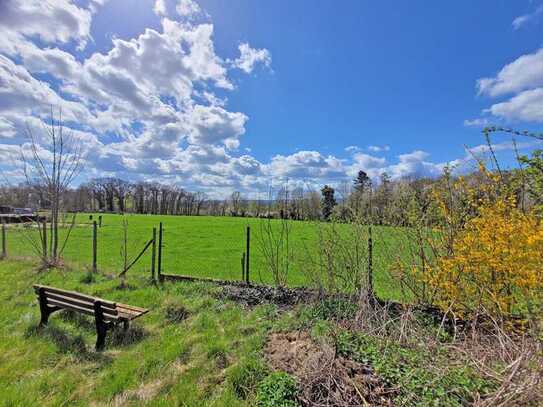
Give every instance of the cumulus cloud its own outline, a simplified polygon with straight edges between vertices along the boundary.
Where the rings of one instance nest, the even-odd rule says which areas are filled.
[[[269,68],[271,65],[272,60],[271,57],[271,53],[266,49],[257,49],[253,48],[247,43],[241,43],[238,48],[240,53],[240,57],[233,61],[233,66],[238,68],[247,73],[251,73],[258,64],[262,65]]]
[[[19,2],[7,0],[0,4],[0,154],[17,156],[22,146],[27,146],[24,131],[27,126],[39,138],[50,112],[50,106],[61,107],[67,129],[84,144],[87,176],[118,176],[133,180],[165,180],[182,183],[187,188],[224,192],[235,190],[265,190],[271,180],[290,180],[294,183],[331,184],[351,179],[362,168],[375,179],[385,171],[395,178],[413,175],[436,176],[444,164],[432,162],[426,153],[418,151],[391,159],[367,154],[354,145],[346,148],[348,158],[308,150],[257,158],[251,155],[249,146],[241,146],[241,140],[249,142],[259,135],[247,134],[246,126],[249,118],[245,113],[229,110],[227,94],[236,90],[229,75],[233,67],[250,74],[258,66],[271,67],[271,53],[266,49],[257,49],[244,42],[239,45],[239,58],[232,60],[224,59],[215,52],[213,23],[207,19],[204,23],[195,17],[206,15],[197,3],[187,0],[172,2],[156,0],[153,11],[160,17],[161,25],[154,29],[142,27],[140,34],[132,38],[114,38],[108,46],[99,50],[87,49],[85,53],[71,51],[74,45],[92,47],[89,30],[92,20],[106,0],[90,0],[86,9],[68,0],[55,0]],[[503,73],[489,87],[500,87],[502,82],[519,80]],[[374,145],[363,149],[367,152],[385,154],[390,147]],[[2,171],[11,174],[17,162],[0,163]],[[532,89],[518,86],[526,92]]]
[[[495,98],[500,96],[511,95],[509,99],[492,105],[484,111],[496,117],[508,120],[515,120],[531,122],[543,122],[543,48],[533,53],[524,55],[503,67],[495,77],[482,78],[477,81],[478,94]]]
[[[200,7],[195,1],[191,0],[178,0],[178,2],[176,6],[176,11],[180,16],[189,17],[196,15],[201,13],[202,11]]]
[[[80,7],[68,0],[28,0],[24,1],[14,0],[3,0],[0,4],[0,33],[5,36],[7,32],[15,32],[26,37],[38,37],[46,43],[66,43],[72,40],[77,42],[80,47],[84,47],[90,37],[91,11]]]
[[[479,94],[487,95],[493,97],[511,93],[514,93],[543,85],[543,49],[539,49],[535,53],[524,55],[512,62],[504,66],[495,77],[485,78],[477,80],[477,85]]]

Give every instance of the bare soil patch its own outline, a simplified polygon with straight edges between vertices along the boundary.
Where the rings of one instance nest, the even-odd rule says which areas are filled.
[[[289,373],[297,379],[300,385],[299,401],[305,406],[392,406],[393,391],[387,388],[385,384],[373,371],[371,367],[336,355],[332,347],[315,343],[307,332],[288,332],[286,333],[272,333],[268,338],[265,348],[266,358],[272,369]]]

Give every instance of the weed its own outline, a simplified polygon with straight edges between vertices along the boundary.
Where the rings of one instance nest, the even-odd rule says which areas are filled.
[[[256,400],[259,407],[290,407],[297,406],[296,397],[298,393],[298,386],[296,380],[289,374],[282,372],[273,372],[263,380],[258,387]]]

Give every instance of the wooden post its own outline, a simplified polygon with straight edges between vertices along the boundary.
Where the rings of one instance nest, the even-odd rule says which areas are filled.
[[[372,232],[372,228],[373,227],[369,226],[368,233],[369,233],[368,240],[368,293],[370,301],[374,300],[373,299],[374,294],[373,289],[373,249]]]
[[[163,225],[161,221],[159,224],[158,245],[158,250],[157,271],[159,281],[161,279],[162,263],[162,253],[163,233]]]
[[[93,242],[92,249],[93,257],[92,270],[93,272],[97,272],[97,222],[93,220]]]
[[[250,281],[249,273],[250,269],[250,228],[251,227],[247,226],[246,235],[246,251],[245,262],[245,280],[248,285]]]
[[[1,232],[2,238],[2,253],[0,257],[0,259],[3,259],[7,257],[6,240],[6,225],[4,220],[2,220],[2,228]]]
[[[155,276],[156,250],[156,228],[153,228],[152,246],[151,259],[151,272],[153,282],[155,280]]]
[[[102,227],[102,215],[99,215],[99,219],[98,217],[99,223],[99,227]]]
[[[245,252],[242,253],[241,262],[241,266],[242,276],[241,281],[245,281]]]

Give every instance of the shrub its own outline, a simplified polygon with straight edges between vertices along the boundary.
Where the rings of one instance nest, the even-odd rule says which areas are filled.
[[[286,407],[297,406],[296,398],[298,391],[298,386],[295,379],[287,373],[281,372],[274,372],[265,378],[258,387],[257,398],[257,406],[262,407]]]
[[[427,277],[427,283],[436,290],[436,303],[444,309],[451,308],[463,314],[472,314],[483,309],[495,317],[510,315],[515,312],[524,311],[539,303],[543,281],[539,276],[541,266],[543,262],[543,224],[533,215],[524,213],[516,207],[515,196],[507,195],[495,201],[482,200],[478,209],[478,215],[467,221],[464,227],[455,238],[450,255],[439,258]]]
[[[245,399],[256,390],[258,384],[267,375],[267,370],[263,363],[254,357],[250,357],[231,368],[228,373],[228,380],[233,390],[238,397]]]

